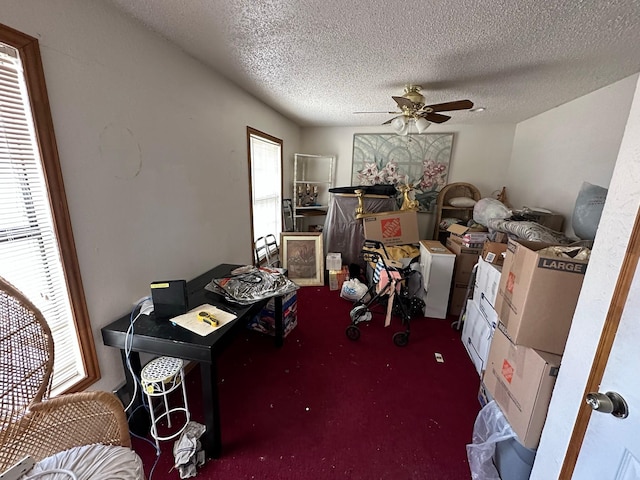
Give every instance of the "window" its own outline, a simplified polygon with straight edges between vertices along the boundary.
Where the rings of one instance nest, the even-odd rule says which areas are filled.
[[[99,378],[99,370],[82,286],[59,162],[37,39],[0,25],[0,274],[22,291],[42,312],[51,328],[55,347],[55,359],[52,384],[52,393],[84,389]]]
[[[276,138],[251,128],[247,127],[248,146],[250,170],[251,212],[252,222],[252,240],[272,234],[278,239],[282,230],[282,140]]]

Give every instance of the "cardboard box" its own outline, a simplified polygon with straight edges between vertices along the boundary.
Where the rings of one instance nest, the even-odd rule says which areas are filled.
[[[510,240],[502,272],[495,308],[500,320],[500,327],[513,343],[524,345],[532,348],[561,355],[564,349],[587,266],[587,262],[539,254],[538,251],[550,245],[542,243]]]
[[[562,215],[529,210],[526,215],[527,218],[530,218],[534,221],[552,230],[562,232],[564,223],[564,218]]]
[[[450,234],[450,236],[455,242],[467,247],[476,248],[481,248],[483,244],[486,240],[489,234],[489,232],[485,230],[474,230],[464,225],[458,224],[452,224],[447,230]]]
[[[491,345],[483,381],[487,390],[499,406],[522,444],[528,448],[537,448],[561,361],[561,356],[513,344],[500,330],[496,330]]]
[[[461,313],[467,299],[467,285],[462,285],[453,283],[454,285],[451,291],[449,309],[449,315],[459,316]]]
[[[386,245],[398,245],[419,243],[419,239],[417,215],[417,211],[394,211],[364,215],[363,219],[364,233],[366,239],[379,241]]]
[[[507,248],[507,243],[489,242],[488,241],[484,243],[482,251],[481,256],[486,262],[496,265],[503,265],[504,260]]]
[[[248,328],[271,336],[275,336],[275,299],[272,297],[262,311],[249,321]],[[297,325],[297,293],[294,291],[284,296],[282,306],[283,314],[284,334],[285,338]]]
[[[342,262],[341,253],[333,253],[329,252],[326,256],[325,268],[330,271],[340,271],[342,267]]]
[[[493,400],[493,398],[487,389],[483,382],[481,382],[480,385],[478,393],[478,400],[482,408],[483,407],[487,405],[487,404]]]
[[[480,312],[484,317],[490,324],[495,324],[497,327],[499,324],[499,319],[497,313],[494,308],[489,302],[486,296],[482,292],[478,305]]]
[[[491,343],[496,327],[496,323],[490,324],[480,312],[479,307],[472,299],[467,300],[462,331],[462,341],[480,377],[481,377],[485,369]]]
[[[331,291],[341,290],[342,286],[348,275],[348,266],[344,266],[339,270],[329,270],[329,287]]]
[[[479,257],[478,259],[473,296],[475,301],[479,306],[482,298],[484,296],[493,309],[497,296],[501,277],[502,267],[491,264]]]
[[[446,241],[446,246],[452,253],[456,254],[456,258],[454,272],[454,282],[463,285],[468,285],[473,268],[477,262],[481,251],[481,248],[476,248],[466,247],[461,244],[456,242],[453,238],[449,237]]]

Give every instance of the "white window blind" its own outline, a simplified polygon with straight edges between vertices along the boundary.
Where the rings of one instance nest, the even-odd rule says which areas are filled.
[[[281,194],[282,177],[281,166],[281,144],[255,134],[250,134],[251,175],[252,185],[254,242],[257,238],[272,234],[278,238],[282,230],[282,201]]]
[[[55,348],[55,359],[52,390],[60,389],[69,382],[85,374],[59,251],[59,245],[53,224],[48,193],[32,119],[30,103],[26,86],[19,52],[11,46],[0,43],[0,274],[24,293],[42,312],[52,331]]]

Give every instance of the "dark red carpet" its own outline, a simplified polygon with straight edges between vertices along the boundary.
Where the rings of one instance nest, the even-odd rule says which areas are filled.
[[[461,480],[470,478],[465,445],[470,442],[474,420],[480,408],[477,398],[479,379],[460,340],[460,332],[451,328],[451,320],[412,319],[410,343],[405,347],[394,346],[392,334],[404,329],[398,317],[394,317],[390,326],[384,328],[384,312],[377,312],[370,323],[361,324],[362,337],[354,343],[345,336],[352,303],[340,298],[338,293],[325,287],[302,287],[298,293],[298,326],[290,333],[281,349],[274,348],[273,339],[247,330],[221,356],[219,364],[223,451],[221,458],[209,461],[199,470],[198,477],[205,479],[394,479]],[[180,478],[176,470],[171,471],[173,440],[162,444],[162,454],[153,475],[155,480]],[[195,368],[188,376],[190,406],[194,420],[202,422],[199,373]],[[155,449],[143,441],[134,439],[134,448],[144,459],[147,476],[155,459]],[[436,362],[435,353],[443,355],[444,363]]]

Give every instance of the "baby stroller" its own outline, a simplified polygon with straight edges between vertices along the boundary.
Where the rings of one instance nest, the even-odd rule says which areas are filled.
[[[372,312],[371,307],[375,304],[386,307],[387,316],[385,326],[389,326],[391,314],[400,315],[405,331],[396,332],[393,336],[393,341],[396,346],[406,346],[409,340],[411,316],[421,314],[424,309],[424,303],[422,299],[413,296],[409,290],[408,279],[419,272],[408,266],[403,268],[391,266],[389,257],[383,243],[375,240],[366,240],[360,254],[364,262],[375,264],[378,275],[374,274],[373,278],[367,291],[354,305],[350,312],[351,323],[346,330],[346,335],[351,341],[359,340],[361,332],[357,324],[372,320]]]

